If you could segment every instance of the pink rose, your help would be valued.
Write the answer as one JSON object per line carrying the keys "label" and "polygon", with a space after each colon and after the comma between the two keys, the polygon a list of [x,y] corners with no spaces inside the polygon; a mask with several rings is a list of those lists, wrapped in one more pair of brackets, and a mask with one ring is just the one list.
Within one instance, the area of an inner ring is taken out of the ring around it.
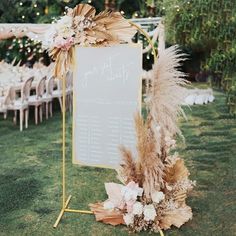
{"label": "pink rose", "polygon": [[57,36],[55,39],[55,47],[60,48],[63,50],[68,51],[74,43],[74,39],[75,38],[71,37],[66,38],[66,39],[60,36]]}

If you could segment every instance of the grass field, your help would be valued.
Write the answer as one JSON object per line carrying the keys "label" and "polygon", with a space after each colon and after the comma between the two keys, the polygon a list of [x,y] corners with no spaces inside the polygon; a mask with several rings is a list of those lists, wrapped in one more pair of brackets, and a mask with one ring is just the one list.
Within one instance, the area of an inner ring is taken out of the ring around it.
{"label": "grass field", "polygon": [[[93,236],[130,235],[125,227],[114,227],[96,222],[93,215],[81,215],[70,213],[65,214],[57,229],[52,227],[59,213],[61,206],[61,183],[60,179],[61,167],[61,113],[55,113],[53,118],[35,127],[32,117],[29,128],[21,133],[18,127],[14,126],[10,119],[6,120],[0,119],[0,161],[1,165],[0,174],[0,236],[19,236],[23,235],[36,236],[63,235],[67,236],[78,235]],[[192,110],[186,109],[188,121],[181,121],[182,130],[186,140],[185,144],[179,143],[178,151],[185,159],[191,173],[191,179],[198,181],[196,186],[187,203],[193,208],[193,220],[184,225],[181,229],[174,228],[165,232],[165,235],[180,236],[231,236],[235,235],[236,229],[235,221],[236,207],[235,171],[236,167],[236,121],[227,114],[225,106],[225,96],[219,92],[215,92],[216,102],[206,105],[192,107]],[[68,150],[67,163],[68,193],[73,195],[70,207],[88,209],[87,204],[106,199],[104,187],[104,182],[117,181],[115,171],[95,168],[80,167],[71,164],[70,150]],[[145,232],[138,235],[151,235]]]}

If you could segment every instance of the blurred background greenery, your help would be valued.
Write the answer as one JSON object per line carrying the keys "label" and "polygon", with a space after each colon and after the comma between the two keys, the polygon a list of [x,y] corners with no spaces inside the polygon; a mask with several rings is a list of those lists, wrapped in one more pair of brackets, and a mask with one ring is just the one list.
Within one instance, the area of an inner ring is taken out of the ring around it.
{"label": "blurred background greenery", "polygon": [[[227,103],[229,112],[236,115],[236,14],[236,1],[228,0],[134,0],[41,0],[1,0],[0,5],[0,23],[50,23],[65,13],[66,7],[73,7],[79,3],[88,3],[92,5],[99,11],[106,9],[116,10],[121,12],[127,18],[134,18],[162,16],[164,21],[166,33],[166,45],[179,44],[185,52],[189,55],[189,60],[184,64],[184,69],[189,75],[190,81],[207,82],[213,86],[226,91],[227,95]],[[46,52],[42,50],[40,43],[24,38],[18,39],[3,40],[0,44],[0,59],[4,59],[9,62],[16,58],[23,63],[29,60],[49,60]],[[150,68],[153,62],[153,58],[151,54],[145,55],[145,62],[146,68]]]}

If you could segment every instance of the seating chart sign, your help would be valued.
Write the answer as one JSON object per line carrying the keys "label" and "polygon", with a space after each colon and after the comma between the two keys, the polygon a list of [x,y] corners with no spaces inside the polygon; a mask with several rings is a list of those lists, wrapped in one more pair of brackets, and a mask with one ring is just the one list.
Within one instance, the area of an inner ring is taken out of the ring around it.
{"label": "seating chart sign", "polygon": [[142,49],[140,44],[123,44],[109,47],[77,47],[75,51],[75,66],[73,87],[74,91],[73,131],[73,163],[78,164],[92,166],[112,168],[117,168],[121,162],[121,157],[119,149],[119,145],[124,145],[135,151],[136,140],[135,136],[134,117],[135,113],[141,109],[141,86],[142,64]]}

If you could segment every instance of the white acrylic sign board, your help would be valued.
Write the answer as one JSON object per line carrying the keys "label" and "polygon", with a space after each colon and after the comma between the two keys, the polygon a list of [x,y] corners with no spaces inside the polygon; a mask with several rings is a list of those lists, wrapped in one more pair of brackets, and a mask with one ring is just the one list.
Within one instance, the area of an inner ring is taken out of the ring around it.
{"label": "white acrylic sign board", "polygon": [[83,165],[113,168],[117,168],[121,162],[121,156],[118,148],[122,144],[134,150],[136,143],[134,123],[134,114],[141,111],[141,86],[142,64],[142,49],[140,44],[126,44],[108,47],[77,47],[75,51],[75,67],[73,84],[74,92],[73,132],[73,163]]}

